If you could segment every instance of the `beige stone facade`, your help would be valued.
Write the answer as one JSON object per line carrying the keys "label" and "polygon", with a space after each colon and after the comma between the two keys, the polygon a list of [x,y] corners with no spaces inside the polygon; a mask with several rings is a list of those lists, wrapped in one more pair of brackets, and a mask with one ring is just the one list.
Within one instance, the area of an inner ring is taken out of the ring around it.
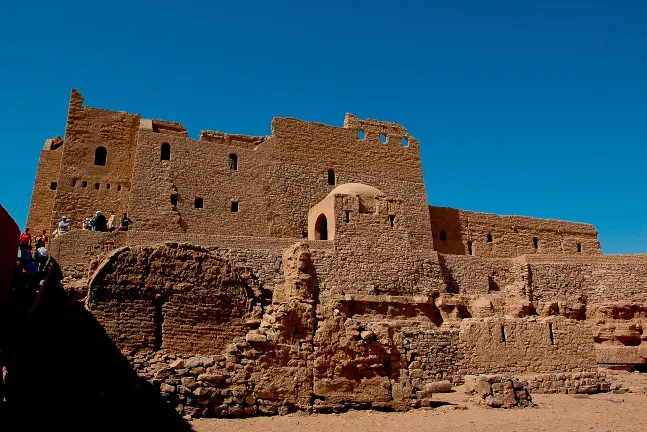
{"label": "beige stone facade", "polygon": [[[118,346],[130,355],[138,372],[152,381],[185,414],[194,416],[267,414],[292,410],[326,411],[348,406],[406,408],[429,403],[428,384],[445,379],[457,383],[474,374],[531,375],[555,384],[533,387],[548,391],[589,391],[596,386],[598,364],[631,365],[647,362],[647,255],[604,256],[593,225],[518,216],[503,216],[428,206],[418,141],[398,124],[359,119],[347,113],[343,128],[275,117],[269,136],[259,137],[203,131],[198,141],[190,139],[183,125],[83,106],[81,94],[73,90],[64,140],[51,140],[42,151],[29,216],[31,230],[52,229],[63,214],[73,221],[74,230],[52,241],[51,250],[63,268],[66,288],[83,300]],[[98,233],[80,230],[81,220],[97,210],[127,212],[134,222],[129,232]],[[560,372],[576,378],[559,381]]]}

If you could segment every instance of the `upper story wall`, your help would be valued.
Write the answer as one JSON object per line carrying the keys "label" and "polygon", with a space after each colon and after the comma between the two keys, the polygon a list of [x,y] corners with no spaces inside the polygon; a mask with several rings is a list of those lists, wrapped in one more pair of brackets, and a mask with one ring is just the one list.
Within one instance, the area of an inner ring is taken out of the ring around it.
{"label": "upper story wall", "polygon": [[34,234],[39,233],[44,229],[50,230],[52,215],[57,188],[64,142],[59,136],[55,138],[47,140],[43,149],[40,154],[39,162],[33,189],[31,202],[28,216],[27,225]]}
{"label": "upper story wall", "polygon": [[[67,215],[76,229],[81,227],[83,219],[98,210],[108,213],[111,209],[120,213],[127,210],[133,162],[140,116],[121,112],[110,111],[83,106],[83,98],[79,92],[72,90],[65,136],[65,144],[63,148],[53,215],[50,228],[59,220],[62,215]],[[99,148],[106,149],[105,165],[95,164],[95,154]]]}
{"label": "upper story wall", "polygon": [[204,130],[200,140],[193,140],[176,128],[175,132],[157,128],[158,121],[142,120],[138,134],[138,142],[133,171],[133,186],[129,205],[131,218],[135,221],[132,229],[165,232],[182,232],[221,235],[268,236],[271,225],[271,216],[268,212],[266,187],[268,167],[265,157],[250,142],[261,137],[232,136]]}
{"label": "upper story wall", "polygon": [[539,253],[544,254],[559,253],[592,255],[593,254],[602,254],[595,227],[589,224],[569,222],[520,216],[501,216],[493,214],[474,212],[449,208],[428,206],[433,236],[433,246],[436,251],[449,254],[472,255],[487,257],[514,257],[522,255]]}

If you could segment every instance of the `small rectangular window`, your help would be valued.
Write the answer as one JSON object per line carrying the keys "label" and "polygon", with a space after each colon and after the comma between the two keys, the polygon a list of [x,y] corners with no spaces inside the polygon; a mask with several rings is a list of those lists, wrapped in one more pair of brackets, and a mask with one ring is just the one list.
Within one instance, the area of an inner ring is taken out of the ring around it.
{"label": "small rectangular window", "polygon": [[505,327],[504,325],[501,325],[501,338],[503,343],[505,344],[507,342],[506,338]]}
{"label": "small rectangular window", "polygon": [[582,252],[582,247],[581,243],[577,243],[577,252],[580,253]]}
{"label": "small rectangular window", "polygon": [[77,180],[76,182],[75,178],[73,181],[72,179],[72,187],[76,187]]}
{"label": "small rectangular window", "polygon": [[345,213],[345,222],[348,223],[350,222],[350,215],[351,211],[346,210]]}
{"label": "small rectangular window", "polygon": [[203,208],[203,198],[197,198],[196,196],[194,204],[195,208]]}
{"label": "small rectangular window", "polygon": [[95,189],[97,189],[97,191],[100,187],[100,183],[95,183]]}
{"label": "small rectangular window", "polygon": [[170,197],[170,201],[173,206],[177,206],[178,200],[177,201],[177,196],[176,194],[172,194]]}
{"label": "small rectangular window", "polygon": [[389,215],[390,226],[393,228],[394,226],[394,222],[395,216],[393,215]]}
{"label": "small rectangular window", "polygon": [[57,182],[51,182],[50,185],[50,189],[52,190],[56,190],[57,188]]}
{"label": "small rectangular window", "polygon": [[239,203],[235,201],[232,201],[231,204],[231,212],[238,212],[239,210]]}

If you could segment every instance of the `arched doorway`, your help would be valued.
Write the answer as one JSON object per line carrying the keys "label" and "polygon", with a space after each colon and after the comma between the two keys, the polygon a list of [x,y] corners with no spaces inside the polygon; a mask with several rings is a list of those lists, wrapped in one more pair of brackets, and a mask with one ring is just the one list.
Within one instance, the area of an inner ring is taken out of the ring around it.
{"label": "arched doorway", "polygon": [[317,219],[315,225],[315,240],[328,240],[328,232],[327,219],[325,215],[321,214]]}

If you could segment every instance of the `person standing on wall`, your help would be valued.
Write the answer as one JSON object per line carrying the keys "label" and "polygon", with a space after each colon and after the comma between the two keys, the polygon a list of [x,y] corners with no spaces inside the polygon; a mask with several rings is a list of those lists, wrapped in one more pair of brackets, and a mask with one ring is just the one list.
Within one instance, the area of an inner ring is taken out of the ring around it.
{"label": "person standing on wall", "polygon": [[132,221],[129,217],[128,219],[127,213],[124,213],[122,218],[120,219],[119,226],[119,231],[128,231],[129,227],[129,224],[133,222]]}
{"label": "person standing on wall", "polygon": [[106,232],[107,230],[107,220],[105,216],[100,212],[102,211],[97,211],[94,220],[94,230],[100,232]]}
{"label": "person standing on wall", "polygon": [[70,228],[71,223],[67,220],[67,216],[62,216],[62,220],[58,223],[58,234],[61,235],[68,232]]}
{"label": "person standing on wall", "polygon": [[110,216],[108,220],[108,231],[111,232],[115,231],[117,228],[117,224],[115,211],[114,210],[110,212]]}
{"label": "person standing on wall", "polygon": [[20,241],[19,246],[21,254],[21,258],[25,258],[28,250],[31,248],[32,242],[32,237],[30,233],[29,232],[29,228],[25,228],[25,232],[20,236]]}

